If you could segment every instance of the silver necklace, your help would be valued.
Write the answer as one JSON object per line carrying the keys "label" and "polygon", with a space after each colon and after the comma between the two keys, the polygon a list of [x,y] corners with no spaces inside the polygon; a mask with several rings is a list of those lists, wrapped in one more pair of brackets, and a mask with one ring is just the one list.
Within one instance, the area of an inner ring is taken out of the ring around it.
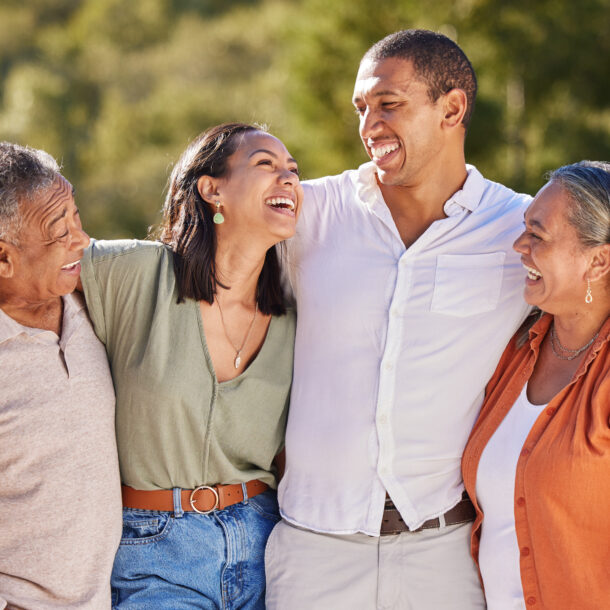
{"label": "silver necklace", "polygon": [[[554,323],[551,327],[551,346],[553,353],[557,358],[570,361],[574,359],[589,347],[590,347],[597,337],[598,337],[599,331],[593,336],[589,342],[580,348],[574,350],[566,348],[561,344],[558,338],[555,330]],[[556,349],[555,344],[557,344],[561,351],[571,354],[572,355],[564,356],[560,355]]]}
{"label": "silver necklace", "polygon": [[235,369],[239,369],[241,362],[241,353],[250,337],[258,311],[258,302],[256,302],[254,315],[251,323],[244,339],[242,343],[241,347],[237,348],[230,338],[227,332],[222,311],[219,300],[217,298],[216,300],[219,310],[224,333],[228,341],[236,352],[234,361],[234,365]]}

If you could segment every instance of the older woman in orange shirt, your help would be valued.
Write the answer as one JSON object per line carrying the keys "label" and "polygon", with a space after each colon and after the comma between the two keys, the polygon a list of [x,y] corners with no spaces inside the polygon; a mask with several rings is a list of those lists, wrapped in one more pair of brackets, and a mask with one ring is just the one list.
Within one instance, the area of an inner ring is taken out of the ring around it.
{"label": "older woman in orange shirt", "polygon": [[486,399],[463,456],[463,478],[477,512],[472,535],[472,553],[479,566],[489,610],[519,609],[580,610],[610,608],[610,166],[609,162],[582,162],[555,170],[525,215],[525,231],[514,244],[527,271],[524,294],[526,300],[541,311],[509,344],[487,388]]}

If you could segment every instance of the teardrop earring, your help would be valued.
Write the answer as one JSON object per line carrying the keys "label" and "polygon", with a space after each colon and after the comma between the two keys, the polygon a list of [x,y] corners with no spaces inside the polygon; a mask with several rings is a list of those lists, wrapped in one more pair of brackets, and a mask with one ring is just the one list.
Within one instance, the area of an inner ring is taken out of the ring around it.
{"label": "teardrop earring", "polygon": [[216,203],[216,212],[213,217],[213,222],[216,224],[220,224],[224,223],[225,219],[223,215],[220,211],[221,204],[219,200]]}
{"label": "teardrop earring", "polygon": [[587,289],[585,299],[585,303],[590,304],[593,300],[592,292],[591,291],[590,281],[591,280],[587,279]]}

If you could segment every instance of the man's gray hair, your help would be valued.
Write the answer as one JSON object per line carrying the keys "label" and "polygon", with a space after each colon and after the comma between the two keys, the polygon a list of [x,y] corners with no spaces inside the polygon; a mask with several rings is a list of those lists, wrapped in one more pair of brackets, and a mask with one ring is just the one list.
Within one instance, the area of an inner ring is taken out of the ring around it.
{"label": "man's gray hair", "polygon": [[601,161],[581,161],[581,162],[561,167],[548,175],[549,180],[556,183],[564,189],[573,204],[568,213],[568,220],[576,230],[580,241],[586,247],[594,247],[610,243],[610,163]]}
{"label": "man's gray hair", "polygon": [[17,245],[21,222],[20,203],[32,199],[38,191],[48,188],[60,174],[60,167],[52,156],[41,150],[31,148],[8,142],[0,142],[0,240]]}

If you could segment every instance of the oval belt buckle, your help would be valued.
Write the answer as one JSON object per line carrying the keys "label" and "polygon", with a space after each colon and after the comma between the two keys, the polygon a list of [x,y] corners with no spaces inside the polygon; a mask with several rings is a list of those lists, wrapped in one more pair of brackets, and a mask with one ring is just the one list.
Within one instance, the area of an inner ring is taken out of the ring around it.
{"label": "oval belt buckle", "polygon": [[[210,513],[217,509],[219,505],[219,495],[217,491],[214,487],[204,485],[193,489],[190,495],[189,500],[190,505],[193,511],[205,515]],[[202,511],[196,508],[195,505],[196,500],[194,499],[194,495],[197,491],[207,489],[212,491],[215,497],[215,504],[211,509],[206,511]]]}

